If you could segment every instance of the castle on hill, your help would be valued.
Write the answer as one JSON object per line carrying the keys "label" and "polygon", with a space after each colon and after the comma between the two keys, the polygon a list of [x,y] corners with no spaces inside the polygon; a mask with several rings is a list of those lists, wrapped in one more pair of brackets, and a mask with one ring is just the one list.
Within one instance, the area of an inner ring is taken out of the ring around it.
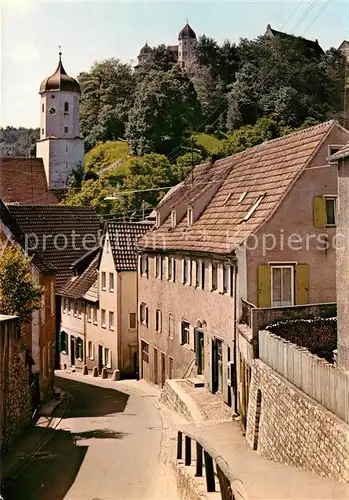
{"label": "castle on hill", "polygon": [[[172,53],[175,59],[182,68],[185,69],[193,58],[194,50],[197,40],[195,32],[187,22],[178,35],[178,45],[171,45],[167,47]],[[142,67],[153,60],[154,50],[147,43],[142,47],[138,56],[138,63],[135,67],[136,70],[142,69]]]}

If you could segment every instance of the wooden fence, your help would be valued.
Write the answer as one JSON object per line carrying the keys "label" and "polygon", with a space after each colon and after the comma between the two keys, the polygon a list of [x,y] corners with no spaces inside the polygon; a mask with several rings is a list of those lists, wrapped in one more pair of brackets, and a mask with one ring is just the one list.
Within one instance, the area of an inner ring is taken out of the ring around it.
{"label": "wooden fence", "polygon": [[342,372],[324,360],[310,353],[306,348],[300,347],[285,340],[267,331],[259,331],[259,358],[278,373],[309,396],[343,420],[349,424],[349,374]]}

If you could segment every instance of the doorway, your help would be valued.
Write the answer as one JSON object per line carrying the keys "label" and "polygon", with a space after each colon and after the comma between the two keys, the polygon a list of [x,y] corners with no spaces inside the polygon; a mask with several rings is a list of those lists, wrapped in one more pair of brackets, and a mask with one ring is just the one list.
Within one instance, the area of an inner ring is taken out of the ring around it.
{"label": "doorway", "polygon": [[166,366],[165,355],[162,351],[161,353],[161,385],[162,387],[165,385],[166,375]]}
{"label": "doorway", "polygon": [[71,366],[75,366],[75,338],[76,337],[72,336],[70,338],[70,358]]}
{"label": "doorway", "polygon": [[196,329],[195,336],[196,343],[195,347],[196,353],[196,359],[197,371],[198,375],[202,375],[204,372],[204,333],[201,329]]}
{"label": "doorway", "polygon": [[212,393],[219,392],[223,392],[223,342],[216,338],[212,340]]}
{"label": "doorway", "polygon": [[157,384],[158,384],[158,352],[157,348],[154,348],[154,367],[153,365],[154,371],[153,370],[154,375],[154,383]]}
{"label": "doorway", "polygon": [[103,366],[103,347],[102,345],[98,345],[98,368],[99,374],[101,374]]}

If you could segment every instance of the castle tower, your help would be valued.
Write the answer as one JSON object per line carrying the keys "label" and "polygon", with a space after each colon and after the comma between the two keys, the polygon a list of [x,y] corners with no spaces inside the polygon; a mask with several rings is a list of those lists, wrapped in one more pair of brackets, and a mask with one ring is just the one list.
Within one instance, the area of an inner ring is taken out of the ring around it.
{"label": "castle tower", "polygon": [[43,158],[47,182],[50,189],[63,189],[67,187],[67,180],[72,171],[84,165],[84,139],[80,136],[79,119],[79,109],[80,87],[79,83],[67,74],[63,66],[61,58],[61,52],[59,52],[59,61],[55,72],[41,83],[39,93],[41,97],[40,110],[41,119],[40,132],[40,138],[37,143],[37,157]]}
{"label": "castle tower", "polygon": [[135,69],[140,69],[145,65],[153,60],[153,49],[147,43],[142,47],[138,56],[137,55],[138,61],[138,63],[136,67],[135,65]]}
{"label": "castle tower", "polygon": [[193,56],[193,50],[197,42],[196,35],[192,28],[187,23],[184,27],[180,32],[178,36],[178,62],[181,67],[185,69],[187,65]]}

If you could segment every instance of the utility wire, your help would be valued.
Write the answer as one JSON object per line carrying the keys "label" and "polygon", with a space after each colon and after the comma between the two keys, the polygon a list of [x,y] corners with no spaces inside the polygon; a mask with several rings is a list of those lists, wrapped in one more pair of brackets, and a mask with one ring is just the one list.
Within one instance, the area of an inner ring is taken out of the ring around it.
{"label": "utility wire", "polygon": [[327,0],[323,5],[322,7],[315,16],[311,22],[307,27],[303,33],[303,35],[305,35],[311,26],[319,17],[325,10],[328,6],[330,4],[331,0]]}
{"label": "utility wire", "polygon": [[284,29],[284,28],[293,17],[298,11],[301,6],[304,2],[306,0],[301,0],[298,4],[296,8],[294,9],[289,17],[284,23],[281,28],[281,30]]}
{"label": "utility wire", "polygon": [[294,27],[291,33],[294,34],[296,30],[303,22],[309,15],[319,1],[320,0],[313,0],[313,1],[308,8],[304,14],[299,20]]}

